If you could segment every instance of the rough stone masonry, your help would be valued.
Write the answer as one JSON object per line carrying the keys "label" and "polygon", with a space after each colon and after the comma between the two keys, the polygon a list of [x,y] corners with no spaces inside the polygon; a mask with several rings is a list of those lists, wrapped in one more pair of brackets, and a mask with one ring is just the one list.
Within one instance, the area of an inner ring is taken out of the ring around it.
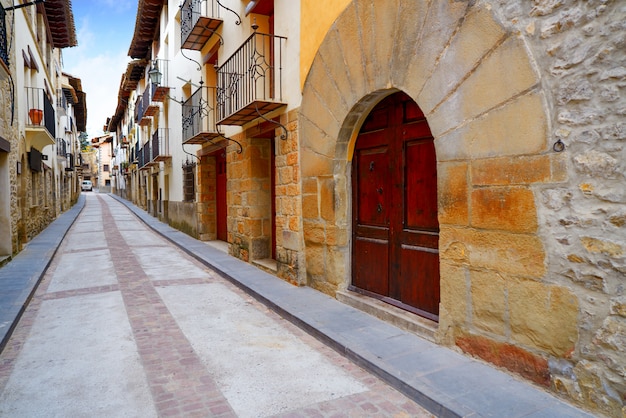
{"label": "rough stone masonry", "polygon": [[571,1],[559,0],[536,0],[525,2],[503,0],[493,3],[493,9],[505,25],[517,31],[526,39],[539,68],[550,110],[552,143],[563,144],[568,180],[557,187],[536,188],[540,229],[546,246],[548,271],[547,280],[573,290],[579,301],[578,322],[578,340],[575,350],[562,359],[549,362],[553,389],[587,406],[615,416],[626,416],[626,293],[626,153],[624,149],[626,134],[626,2],[606,0]]}

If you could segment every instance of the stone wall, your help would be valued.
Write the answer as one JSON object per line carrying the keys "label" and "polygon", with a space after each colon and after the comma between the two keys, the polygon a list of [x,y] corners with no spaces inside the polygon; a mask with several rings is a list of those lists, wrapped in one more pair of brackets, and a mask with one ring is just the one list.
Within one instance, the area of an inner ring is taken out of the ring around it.
{"label": "stone wall", "polygon": [[[10,190],[6,191],[2,191],[2,198],[9,199],[9,225],[11,248],[10,253],[14,254],[19,251],[17,227],[19,218],[17,178],[17,164],[19,152],[18,132],[16,120],[11,121],[11,110],[10,106],[2,106],[0,109],[0,135],[10,143],[11,150],[8,154],[7,165],[10,186]],[[11,88],[7,80],[0,82],[0,101],[3,103],[11,103]],[[11,62],[11,71],[15,70],[15,65]]]}
{"label": "stone wall", "polygon": [[[162,203],[167,209],[167,219],[162,220],[173,227],[193,237],[198,238],[197,206],[196,202],[163,201]],[[153,203],[158,204],[158,201]]]}
{"label": "stone wall", "polygon": [[575,346],[565,356],[548,358],[553,389],[576,401],[614,416],[623,416],[626,390],[626,298],[624,292],[626,272],[626,154],[623,147],[626,136],[626,94],[626,3],[619,1],[604,0],[576,1],[535,0],[531,2],[505,1],[491,2],[495,11],[505,25],[523,34],[536,60],[541,73],[543,89],[550,105],[551,143],[561,140],[565,147],[562,156],[568,180],[557,187],[543,187],[536,190],[538,225],[546,251],[547,281],[565,287],[578,302],[576,327],[579,334]]}
{"label": "stone wall", "polygon": [[281,137],[284,133],[282,129],[277,129],[278,138],[275,145],[276,187],[275,191],[276,207],[276,249],[277,275],[288,282],[298,285],[306,284],[306,277],[304,273],[304,261],[302,227],[302,206],[300,172],[300,161],[297,110],[293,110],[287,114],[281,116],[281,123],[287,128],[286,139]]}
{"label": "stone wall", "polygon": [[230,254],[247,261],[269,258],[271,253],[271,211],[270,174],[271,142],[265,138],[247,138],[243,133],[232,138],[242,143],[243,151],[238,153],[238,147],[234,145],[229,146],[227,154],[227,194],[228,210],[227,225]]}
{"label": "stone wall", "polygon": [[624,114],[626,15],[624,2],[539,0],[524,2],[510,0],[469,2],[440,0],[412,2],[393,0],[382,2],[354,0],[338,17],[317,52],[305,81],[300,119],[303,219],[309,284],[331,294],[349,283],[350,168],[351,150],[361,122],[379,100],[398,90],[408,93],[424,111],[436,141],[440,219],[441,303],[438,341],[511,370],[582,405],[617,417],[624,414],[626,365],[624,275],[626,256],[624,194]]}
{"label": "stone wall", "polygon": [[203,155],[197,167],[198,202],[197,206],[198,228],[198,238],[204,241],[211,240],[215,240],[217,236],[216,219],[216,160],[214,155]]}

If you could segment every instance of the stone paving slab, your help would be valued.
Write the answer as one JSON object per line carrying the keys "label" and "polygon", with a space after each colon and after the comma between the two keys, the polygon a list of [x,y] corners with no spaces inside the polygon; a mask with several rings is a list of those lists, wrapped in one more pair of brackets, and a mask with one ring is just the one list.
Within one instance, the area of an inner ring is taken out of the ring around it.
{"label": "stone paving slab", "polygon": [[230,256],[170,227],[124,199],[111,195],[126,206],[151,228],[195,258],[209,266],[268,306],[399,390],[439,417],[531,417],[592,417],[594,416],[565,402],[540,389],[485,364],[425,340],[342,303],[322,293],[307,287],[295,287],[242,261]]}
{"label": "stone paving slab", "polygon": [[61,242],[85,205],[85,196],[81,195],[75,205],[70,209],[63,213],[44,230],[29,242],[24,249],[8,263],[0,269],[0,352],[4,347],[14,328],[38,285]]}
{"label": "stone paving slab", "polygon": [[[281,280],[170,227],[123,199],[110,195],[130,209],[135,215],[156,232],[204,264],[214,269],[226,278],[280,314],[416,401],[437,416],[446,417],[516,416],[545,417],[592,417],[588,414],[525,382],[520,381],[507,374],[402,330],[307,287],[295,287]],[[3,347],[66,233],[84,206],[86,200],[82,195],[77,204],[58,218],[9,263],[0,269],[0,335]]]}

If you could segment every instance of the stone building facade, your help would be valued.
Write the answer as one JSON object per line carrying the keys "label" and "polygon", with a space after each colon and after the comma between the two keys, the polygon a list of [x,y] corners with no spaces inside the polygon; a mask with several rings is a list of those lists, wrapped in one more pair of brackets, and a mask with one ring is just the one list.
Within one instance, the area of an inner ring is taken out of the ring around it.
{"label": "stone building facade", "polygon": [[76,45],[76,37],[71,7],[68,0],[52,0],[44,4],[28,3],[15,8],[12,2],[1,1],[2,13],[0,36],[0,96],[5,104],[0,111],[0,261],[8,260],[60,214],[75,202],[79,195],[78,174],[75,165],[79,158],[78,130],[85,130],[86,116],[84,95],[79,79],[62,72],[62,49]]}
{"label": "stone building facade", "polygon": [[[169,59],[168,97],[145,123],[136,151],[143,150],[161,128],[169,129],[169,155],[157,156],[131,170],[133,201],[144,196],[158,217],[201,239],[226,241],[230,255],[252,263],[296,285],[308,285],[334,297],[381,300],[412,314],[433,331],[425,337],[502,367],[583,407],[612,416],[623,416],[626,399],[626,301],[624,293],[626,261],[624,167],[626,55],[625,6],[619,1],[497,0],[302,0],[298,2],[244,2],[223,13],[210,35],[195,45],[185,30],[185,7],[140,0],[137,33],[154,33],[153,43],[136,36],[131,45],[132,67],[123,78],[118,107],[110,125],[121,139],[131,130],[132,100],[146,93],[151,69],[161,69],[160,60]],[[284,59],[280,61],[284,96],[265,102],[271,111],[236,121],[236,113],[221,115],[202,136],[187,136],[192,118],[184,109],[194,92],[205,84],[218,90],[213,110],[230,105],[226,97],[237,77],[221,79],[228,61],[257,29],[287,38]],[[191,199],[185,192],[182,145],[193,157]],[[163,41],[178,36],[182,30],[181,45]],[[161,13],[158,22],[147,18]]]}
{"label": "stone building facade", "polygon": [[326,291],[331,277],[351,277],[342,270],[333,273],[332,264],[350,268],[350,242],[330,246],[328,237],[307,240],[307,230],[345,229],[351,215],[348,206],[350,152],[363,114],[387,94],[399,90],[409,94],[424,112],[435,139],[437,159],[441,301],[436,340],[515,372],[582,405],[617,417],[624,413],[625,369],[624,267],[626,246],[624,230],[624,40],[625,5],[612,1],[567,2],[537,0],[532,2],[494,1],[462,2],[351,1],[336,17],[320,42],[304,84],[301,114],[302,183],[311,182],[320,187],[328,177],[333,179],[332,216],[321,217],[322,207],[304,220],[308,267],[310,248],[326,247],[327,268],[310,280]]}

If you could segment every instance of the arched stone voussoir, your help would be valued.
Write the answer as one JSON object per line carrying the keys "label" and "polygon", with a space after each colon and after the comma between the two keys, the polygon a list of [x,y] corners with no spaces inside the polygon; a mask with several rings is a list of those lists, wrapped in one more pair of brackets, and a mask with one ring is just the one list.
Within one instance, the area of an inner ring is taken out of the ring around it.
{"label": "arched stone voussoir", "polygon": [[430,1],[424,0],[400,0],[398,7],[398,16],[393,35],[393,48],[391,60],[389,64],[390,80],[393,85],[398,85],[406,76],[405,71],[413,58],[420,43],[423,29],[428,12]]}
{"label": "arched stone voussoir", "polygon": [[431,129],[436,139],[435,143],[438,161],[469,160],[502,156],[533,155],[544,152],[547,146],[548,132],[548,121],[544,106],[544,98],[541,92],[531,91],[478,118],[470,121],[442,135],[436,133],[435,128],[440,130],[444,127],[431,124]]}
{"label": "arched stone voussoir", "polygon": [[[499,107],[537,86],[540,82],[540,78],[527,54],[522,40],[515,36],[510,36],[487,56],[481,62],[454,92],[450,95],[431,113],[427,113],[428,120],[435,131],[439,129],[450,130],[479,117],[483,114]],[[515,71],[503,71],[507,66],[511,67]]]}
{"label": "arched stone voussoir", "polygon": [[[337,118],[337,114],[321,101],[320,94],[313,87],[305,90],[300,111],[300,118],[307,121],[328,136],[332,138],[336,138],[341,127],[341,123]],[[301,140],[306,141],[308,140],[307,130],[301,127]]]}
{"label": "arched stone voussoir", "polygon": [[303,95],[301,113],[319,127],[329,130],[329,134],[333,135],[336,132],[332,125],[317,119],[330,119],[324,113],[329,113],[337,121],[343,121],[341,115],[346,114],[350,106],[337,88],[334,80],[332,80],[327,68],[319,53],[314,60],[303,91]]}
{"label": "arched stone voussoir", "polygon": [[[392,76],[391,80],[394,85],[414,97],[422,90],[423,86],[428,79],[449,42],[471,7],[471,2],[443,0],[432,0],[425,18],[423,27],[417,40],[397,36],[402,39],[397,41],[415,45],[414,50],[407,65],[402,67],[397,66],[391,70]],[[422,19],[418,15],[414,19]]]}
{"label": "arched stone voussoir", "polygon": [[[305,147],[320,155],[330,158],[334,158],[335,154],[336,141],[332,138],[336,138],[336,136],[330,137],[327,132],[310,121],[308,117],[301,115],[300,124],[301,138],[305,140],[303,143]],[[340,132],[338,123],[337,128],[336,133]]]}
{"label": "arched stone voussoir", "polygon": [[445,97],[455,90],[462,81],[471,75],[474,70],[487,55],[506,38],[507,32],[499,23],[495,21],[490,11],[485,8],[473,8],[468,12],[459,28],[448,45],[443,52],[431,76],[427,79],[419,96],[419,102],[422,109],[427,114],[434,108],[443,101]]}
{"label": "arched stone voussoir", "polygon": [[345,58],[351,59],[355,56],[352,53],[345,55],[340,44],[340,38],[337,35],[328,37],[328,40],[321,45],[316,58],[320,58],[322,63],[325,67],[328,78],[328,88],[333,87],[337,89],[338,93],[346,103],[352,103],[362,96],[356,94],[352,86],[352,80],[351,76],[348,72],[349,67],[346,65]]}

